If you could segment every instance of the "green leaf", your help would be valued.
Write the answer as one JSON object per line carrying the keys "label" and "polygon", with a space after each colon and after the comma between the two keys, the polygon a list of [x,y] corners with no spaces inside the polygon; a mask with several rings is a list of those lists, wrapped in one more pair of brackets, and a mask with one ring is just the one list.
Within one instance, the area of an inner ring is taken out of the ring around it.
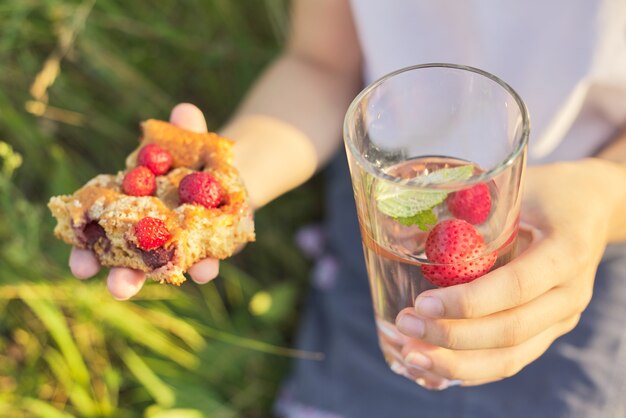
{"label": "green leaf", "polygon": [[120,354],[124,362],[132,373],[157,403],[162,406],[166,407],[170,407],[174,405],[176,400],[174,392],[143,360],[132,348],[126,347]]}
{"label": "green leaf", "polygon": [[393,218],[404,226],[409,226],[416,225],[423,231],[429,231],[429,225],[435,225],[438,219],[436,215],[432,209],[427,209],[416,214],[410,217],[399,217]]}
{"label": "green leaf", "polygon": [[46,402],[37,399],[31,398],[22,398],[19,403],[24,409],[30,412],[34,415],[38,417],[45,418],[74,418],[74,416],[62,411],[58,409]]}
{"label": "green leaf", "polygon": [[395,190],[389,189],[383,191],[377,194],[378,209],[383,213],[394,218],[411,217],[418,213],[432,208],[444,201],[448,192],[440,191],[417,191],[415,190],[395,188]]}
{"label": "green leaf", "polygon": [[205,416],[202,412],[195,409],[173,409],[163,410],[153,409],[147,416],[150,418],[204,418]]}
{"label": "green leaf", "polygon": [[[444,201],[448,194],[447,192],[439,190],[417,190],[387,182],[377,182],[375,190],[375,195],[379,210],[383,213],[394,218],[402,218],[411,217],[421,212],[432,208]],[[418,178],[423,180],[424,185],[461,181],[471,177],[474,169],[473,165],[469,164],[463,166],[439,169]]]}
{"label": "green leaf", "polygon": [[48,295],[39,294],[38,290],[34,287],[22,286],[18,292],[23,302],[28,305],[33,312],[40,320],[46,329],[57,344],[62,354],[62,361],[66,364],[70,374],[68,377],[74,387],[81,387],[82,390],[90,386],[90,373],[79,348],[69,327],[68,322],[58,305],[51,300]]}
{"label": "green leaf", "polygon": [[459,181],[465,180],[471,177],[474,171],[474,166],[471,164],[466,164],[468,165],[440,169],[429,173],[425,176],[423,176],[424,183],[436,184],[440,184]]}

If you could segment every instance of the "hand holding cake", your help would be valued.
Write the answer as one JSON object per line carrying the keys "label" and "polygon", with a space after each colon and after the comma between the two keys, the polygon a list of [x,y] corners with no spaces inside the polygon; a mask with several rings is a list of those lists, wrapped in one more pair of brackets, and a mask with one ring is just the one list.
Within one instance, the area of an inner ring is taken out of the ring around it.
{"label": "hand holding cake", "polygon": [[98,271],[100,265],[112,267],[109,277],[109,288],[115,297],[125,299],[138,291],[146,276],[155,280],[180,285],[185,279],[183,273],[188,271],[195,281],[205,282],[213,278],[217,271],[216,259],[228,258],[241,245],[254,239],[252,212],[248,202],[247,193],[232,162],[232,141],[213,133],[208,133],[201,112],[193,106],[184,104],[173,109],[171,123],[154,120],[143,122],[140,146],[126,160],[127,169],[115,175],[98,175],[73,195],[52,197],[49,206],[58,223],[54,233],[61,239],[75,247],[69,262],[76,277],[90,277]]}

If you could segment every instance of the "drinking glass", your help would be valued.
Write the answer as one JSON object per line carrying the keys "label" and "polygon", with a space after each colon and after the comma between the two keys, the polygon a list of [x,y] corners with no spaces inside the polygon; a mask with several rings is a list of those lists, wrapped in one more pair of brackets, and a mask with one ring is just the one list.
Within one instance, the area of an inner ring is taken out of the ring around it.
{"label": "drinking glass", "polygon": [[385,76],[365,88],[350,105],[345,118],[344,136],[375,314],[380,347],[391,369],[413,380],[419,379],[419,371],[406,364],[401,353],[409,338],[397,331],[395,321],[399,312],[413,306],[416,297],[425,290],[440,286],[450,286],[474,280],[510,261],[516,254],[521,192],[529,131],[529,116],[523,101],[511,87],[496,76],[472,67],[448,64],[424,64],[401,69]]}

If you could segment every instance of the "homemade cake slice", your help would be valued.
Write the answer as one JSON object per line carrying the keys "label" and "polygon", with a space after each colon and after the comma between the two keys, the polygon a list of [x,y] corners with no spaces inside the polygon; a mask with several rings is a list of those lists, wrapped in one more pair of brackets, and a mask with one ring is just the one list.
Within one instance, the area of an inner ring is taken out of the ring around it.
{"label": "homemade cake slice", "polygon": [[246,191],[232,162],[232,141],[213,133],[193,133],[163,121],[149,120],[141,124],[142,132],[139,148],[129,155],[126,162],[127,169],[115,175],[98,175],[72,195],[52,197],[48,205],[57,222],[55,236],[76,247],[92,250],[103,266],[128,267],[144,271],[149,278],[178,285],[185,280],[184,274],[195,262],[208,257],[222,259],[229,257],[242,244],[254,240],[253,218]]}

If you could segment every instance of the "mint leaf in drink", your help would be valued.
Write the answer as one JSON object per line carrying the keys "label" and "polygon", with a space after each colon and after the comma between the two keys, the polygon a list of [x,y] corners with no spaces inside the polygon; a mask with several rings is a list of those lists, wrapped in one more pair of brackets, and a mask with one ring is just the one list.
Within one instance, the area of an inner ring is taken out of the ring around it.
{"label": "mint leaf in drink", "polygon": [[399,217],[393,218],[401,224],[407,226],[417,225],[421,231],[427,231],[431,228],[428,227],[437,224],[438,219],[436,215],[431,208],[426,210],[421,211],[414,215],[409,217]]}
{"label": "mint leaf in drink", "polygon": [[[416,190],[408,187],[404,187],[389,182],[381,181],[376,184],[374,192],[378,207],[381,212],[393,218],[408,218],[426,210],[431,209],[444,201],[448,194],[447,192],[439,190]],[[474,169],[473,165],[469,164],[463,166],[440,169],[419,177],[425,185],[430,184],[439,184],[464,180],[472,176]]]}
{"label": "mint leaf in drink", "polygon": [[383,213],[394,218],[399,218],[410,217],[422,211],[430,209],[436,206],[445,200],[448,192],[433,190],[433,191],[402,189],[392,186],[384,186],[380,183],[376,186],[382,186],[376,188],[377,193],[376,198],[379,210]]}
{"label": "mint leaf in drink", "polygon": [[460,181],[465,180],[471,177],[474,171],[474,167],[471,163],[466,165],[448,168],[444,168],[430,172],[426,175],[417,178],[423,179],[425,183],[435,184],[439,184]]}

